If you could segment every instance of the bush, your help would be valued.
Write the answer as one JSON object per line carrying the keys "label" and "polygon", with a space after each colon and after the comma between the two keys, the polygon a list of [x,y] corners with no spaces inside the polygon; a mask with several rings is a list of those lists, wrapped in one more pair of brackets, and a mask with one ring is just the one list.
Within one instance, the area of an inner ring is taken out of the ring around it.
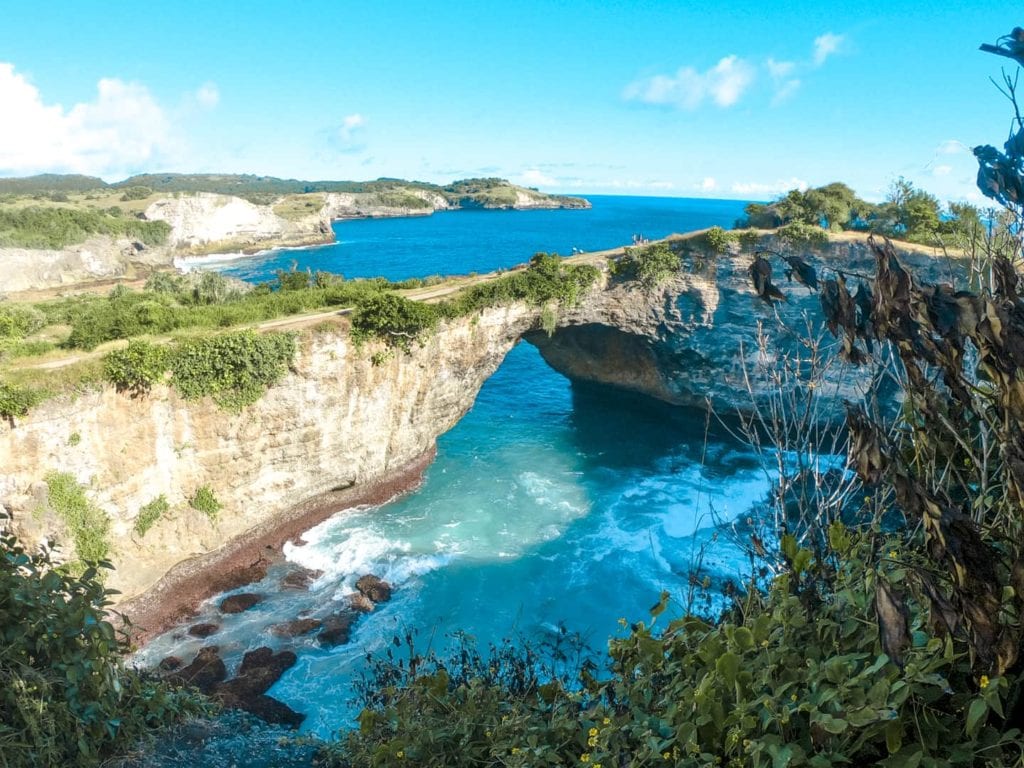
{"label": "bush", "polygon": [[794,222],[778,228],[777,235],[785,244],[791,247],[797,247],[818,248],[826,246],[829,242],[827,233],[820,226],[798,222]]}
{"label": "bush", "polygon": [[155,345],[148,342],[134,340],[129,342],[126,348],[108,353],[104,359],[104,377],[113,384],[121,392],[127,392],[137,397],[150,391],[152,385],[163,380],[168,368],[168,350],[164,347]]}
{"label": "bush", "polygon": [[140,537],[144,536],[156,521],[169,511],[170,506],[165,496],[161,494],[140,508],[134,524],[134,530]]}
{"label": "bush", "polygon": [[106,212],[76,208],[31,206],[24,208],[0,208],[0,246],[51,249],[58,249],[81,242],[90,236],[99,234],[134,239],[149,245],[158,245],[165,242],[171,230],[170,225],[162,221],[146,221],[133,218],[125,218]]}
{"label": "bush", "polygon": [[623,257],[610,261],[609,268],[612,275],[622,279],[639,281],[646,289],[651,289],[678,273],[682,265],[680,256],[665,243],[658,243],[642,248],[629,248]]}
{"label": "bush", "polygon": [[7,384],[0,381],[0,416],[6,419],[13,425],[13,419],[25,416],[30,409],[46,398],[47,393],[41,390]]}
{"label": "bush", "polygon": [[221,503],[217,499],[209,486],[204,485],[199,488],[189,500],[190,507],[204,514],[212,521],[216,521],[218,514],[222,507]]}
{"label": "bush", "polygon": [[690,615],[669,622],[661,634],[654,631],[658,617],[667,607],[668,594],[651,610],[652,624],[636,623],[626,635],[609,642],[611,676],[600,681],[586,664],[579,671],[578,682],[556,674],[538,675],[544,666],[536,657],[508,665],[499,658],[467,665],[465,650],[442,662],[410,654],[407,664],[381,661],[363,695],[359,726],[332,750],[336,766],[409,763],[424,766],[511,765],[674,766],[987,765],[1008,765],[1022,753],[1017,731],[1001,734],[997,725],[1006,709],[1006,678],[975,679],[956,639],[930,634],[923,602],[912,602],[909,623],[915,639],[893,659],[881,644],[876,609],[880,591],[906,584],[920,564],[893,551],[884,562],[876,555],[899,546],[876,533],[856,533],[837,523],[830,530],[831,547],[819,560],[789,537],[782,542],[789,569],[762,596],[754,589],[716,624]]}
{"label": "bush", "polygon": [[413,342],[420,341],[424,334],[436,328],[439,320],[439,314],[436,306],[413,301],[394,294],[379,294],[367,298],[361,301],[352,317],[352,337],[358,343],[373,338],[379,338],[390,346],[397,347],[409,352]]}
{"label": "bush", "polygon": [[739,239],[737,233],[730,231],[726,231],[722,227],[714,226],[709,229],[705,234],[705,238],[712,252],[718,254],[724,254],[732,243],[736,243]]}
{"label": "bush", "polygon": [[170,354],[171,384],[184,398],[192,400],[209,396],[223,408],[236,411],[257,401],[267,389],[281,379],[287,372],[296,351],[295,336],[287,333],[269,333],[261,335],[250,330],[216,336],[188,339],[179,343]]}
{"label": "bush", "polygon": [[92,768],[114,754],[126,752],[153,729],[208,710],[199,698],[142,677],[122,664],[121,654],[128,651],[107,619],[108,595],[95,568],[88,568],[78,577],[54,566],[45,552],[30,553],[0,527],[0,743],[0,764],[7,768],[66,765]]}
{"label": "bush", "polygon": [[94,505],[86,498],[84,490],[70,473],[50,472],[45,476],[48,492],[48,504],[66,525],[73,541],[78,562],[74,567],[82,570],[85,565],[94,566],[105,561],[109,553],[109,536],[110,520],[106,513]]}
{"label": "bush", "polygon": [[125,190],[121,197],[121,201],[129,201],[142,200],[153,194],[153,190],[146,186],[132,186],[125,189]]}

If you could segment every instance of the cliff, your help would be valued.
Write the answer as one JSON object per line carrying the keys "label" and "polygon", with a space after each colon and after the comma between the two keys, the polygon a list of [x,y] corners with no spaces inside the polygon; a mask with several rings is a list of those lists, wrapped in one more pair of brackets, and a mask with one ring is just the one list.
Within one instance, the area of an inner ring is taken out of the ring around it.
{"label": "cliff", "polygon": [[[676,405],[704,407],[709,401],[720,414],[747,412],[775,396],[781,384],[773,378],[783,357],[801,355],[806,370],[809,352],[805,339],[820,338],[824,419],[839,418],[843,399],[859,397],[870,383],[868,370],[847,364],[838,358],[839,343],[823,329],[820,295],[784,274],[789,268],[783,256],[799,256],[816,269],[820,282],[844,272],[853,291],[859,275],[874,275],[875,261],[862,234],[831,236],[829,244],[819,251],[789,246],[767,233],[757,247],[769,250],[774,282],[785,300],[768,303],[756,295],[749,270],[753,256],[733,245],[727,253],[713,253],[700,232],[666,239],[681,256],[683,269],[648,290],[636,281],[610,278],[575,308],[561,313],[554,334],[533,331],[526,336],[553,368],[573,380],[598,383],[632,391]],[[932,249],[898,243],[899,256],[915,274],[928,281],[950,282],[954,261],[936,258]]]}
{"label": "cliff", "polygon": [[417,216],[464,208],[487,209],[585,208],[591,205],[582,198],[549,195],[498,179],[469,179],[443,186],[397,180],[379,180],[372,182],[304,182],[263,177],[169,174],[138,176],[94,191],[79,190],[77,184],[93,183],[74,176],[70,194],[51,195],[61,202],[48,201],[39,191],[58,187],[63,176],[0,180],[0,186],[22,194],[36,193],[30,205],[45,210],[77,209],[101,214],[116,208],[123,216],[168,223],[172,231],[161,245],[147,245],[132,239],[96,234],[79,243],[47,250],[0,246],[0,294],[60,288],[84,287],[100,281],[143,278],[155,270],[170,268],[187,257],[219,253],[250,253],[282,247],[300,247],[334,242],[331,221],[341,219]]}
{"label": "cliff", "polygon": [[[237,414],[225,412],[209,401],[185,402],[164,386],[134,400],[109,388],[47,402],[16,423],[0,425],[0,501],[13,516],[14,529],[29,543],[53,537],[68,548],[69,532],[48,503],[45,475],[52,471],[71,473],[86,490],[87,498],[110,517],[111,560],[116,567],[108,582],[126,601],[154,587],[176,564],[193,561],[167,576],[159,589],[171,601],[203,598],[217,587],[216,580],[202,573],[202,565],[216,562],[236,568],[254,564],[263,554],[258,548],[238,549],[260,531],[268,535],[260,542],[270,546],[313,525],[340,507],[375,500],[399,489],[388,482],[397,474],[412,483],[431,455],[436,437],[452,427],[471,406],[479,388],[536,318],[537,311],[516,305],[484,311],[480,318],[451,321],[409,354],[393,356],[379,366],[370,362],[374,346],[355,349],[341,322],[304,333],[293,371],[258,402]],[[140,508],[163,493],[172,508],[142,537],[133,530]],[[214,520],[191,508],[186,500],[205,485],[223,506]]]}

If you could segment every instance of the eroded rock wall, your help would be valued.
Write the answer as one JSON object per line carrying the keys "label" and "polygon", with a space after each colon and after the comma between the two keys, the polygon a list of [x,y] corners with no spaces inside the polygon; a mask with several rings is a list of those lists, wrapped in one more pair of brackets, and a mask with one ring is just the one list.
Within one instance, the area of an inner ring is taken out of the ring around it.
{"label": "eroded rock wall", "polygon": [[[269,530],[293,519],[295,510],[308,510],[353,499],[352,492],[387,481],[389,473],[407,470],[431,452],[437,437],[452,427],[471,406],[480,387],[536,318],[536,310],[519,305],[485,311],[479,318],[451,321],[409,354],[397,354],[377,366],[371,362],[374,345],[357,350],[341,328],[305,332],[293,371],[255,404],[236,414],[225,412],[209,401],[185,402],[165,386],[135,400],[110,388],[45,403],[14,424],[0,424],[0,503],[13,513],[14,527],[26,542],[52,537],[69,547],[69,532],[47,503],[45,475],[53,471],[71,473],[87,490],[87,497],[111,517],[111,559],[116,567],[108,583],[128,598],[146,591],[177,563],[212,553],[255,529]],[[173,508],[142,537],[133,530],[140,508],[163,493]],[[214,521],[189,506],[188,499],[202,486],[208,486],[223,507]]]}

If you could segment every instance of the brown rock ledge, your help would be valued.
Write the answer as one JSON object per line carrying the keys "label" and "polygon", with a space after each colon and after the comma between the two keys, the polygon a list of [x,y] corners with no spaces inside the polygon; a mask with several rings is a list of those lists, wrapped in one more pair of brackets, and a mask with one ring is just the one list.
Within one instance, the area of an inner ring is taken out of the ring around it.
{"label": "brown rock ledge", "polygon": [[117,605],[114,610],[128,619],[127,630],[132,643],[140,647],[158,634],[193,617],[200,602],[214,595],[263,578],[269,565],[282,557],[282,547],[286,541],[298,539],[301,534],[342,510],[358,506],[383,504],[397,495],[411,491],[419,486],[424,471],[436,455],[436,447],[432,447],[415,459],[376,480],[319,496],[288,509],[210,553],[181,562],[172,568],[147,592]]}

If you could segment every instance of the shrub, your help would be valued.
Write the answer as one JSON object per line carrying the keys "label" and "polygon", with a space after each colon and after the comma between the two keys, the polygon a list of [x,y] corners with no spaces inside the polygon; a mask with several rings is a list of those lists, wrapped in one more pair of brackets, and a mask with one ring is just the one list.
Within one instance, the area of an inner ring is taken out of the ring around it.
{"label": "shrub", "polygon": [[332,749],[335,765],[397,764],[401,759],[422,766],[510,765],[697,766],[962,765],[1007,765],[1022,754],[1017,731],[1001,734],[996,726],[1006,709],[1006,678],[975,680],[956,640],[929,632],[923,594],[910,605],[909,625],[915,639],[891,658],[881,644],[877,608],[882,591],[906,584],[920,564],[895,552],[882,562],[876,555],[899,546],[876,533],[852,531],[836,522],[830,531],[831,548],[818,559],[788,536],[782,543],[788,566],[763,596],[754,589],[716,623],[689,615],[670,621],[660,633],[653,630],[668,601],[668,592],[651,611],[651,625],[640,622],[609,644],[610,675],[601,681],[585,663],[579,670],[578,683],[564,675],[537,673],[545,667],[536,657],[508,665],[499,658],[467,664],[465,650],[441,661],[412,654],[401,663],[381,660],[363,696],[358,728]]}
{"label": "shrub", "polygon": [[257,401],[267,389],[281,379],[287,372],[296,351],[295,336],[288,333],[275,333],[259,334],[249,330],[215,336],[188,339],[179,343],[169,355],[171,374],[170,384],[186,399],[197,399],[210,395],[222,408],[236,411]]}
{"label": "shrub", "polygon": [[665,243],[657,243],[647,247],[627,249],[625,255],[609,262],[609,267],[611,274],[622,279],[639,281],[646,289],[651,289],[678,272],[682,264],[680,256]]}
{"label": "shrub", "polygon": [[134,524],[134,530],[140,537],[144,536],[156,521],[169,511],[170,506],[165,496],[161,494],[140,508]]}
{"label": "shrub", "polygon": [[0,382],[0,417],[7,419],[13,426],[13,419],[25,416],[29,410],[43,400],[48,394],[42,390],[8,384]]}
{"label": "shrub", "polygon": [[379,338],[390,346],[397,347],[409,352],[413,342],[420,341],[424,334],[436,328],[439,320],[439,314],[436,306],[410,300],[395,294],[380,294],[367,297],[361,301],[352,317],[352,338],[358,343],[373,338]]}
{"label": "shrub", "polygon": [[222,508],[221,504],[217,499],[209,486],[204,485],[197,489],[193,495],[189,500],[189,506],[205,515],[212,521],[216,521],[219,512]]}
{"label": "shrub", "polygon": [[721,227],[715,226],[709,229],[705,234],[705,238],[711,251],[718,254],[724,254],[732,243],[738,242],[738,235],[734,232],[725,230]]}
{"label": "shrub", "polygon": [[784,243],[791,247],[799,247],[818,248],[826,246],[829,242],[827,233],[820,226],[798,222],[793,222],[778,228],[777,235]]}
{"label": "shrub", "polygon": [[32,307],[17,305],[0,306],[0,338],[14,338],[19,339],[31,334],[43,327],[46,323],[46,319],[42,312]]}
{"label": "shrub", "polygon": [[747,251],[751,251],[755,249],[760,242],[761,234],[755,229],[744,229],[736,232],[741,249]]}
{"label": "shrub", "polygon": [[153,384],[160,382],[164,377],[168,368],[168,350],[164,347],[141,341],[133,340],[123,349],[110,352],[104,357],[104,377],[113,384],[121,392],[127,392],[136,397],[150,391]]}
{"label": "shrub", "polygon": [[130,201],[141,200],[146,198],[153,194],[153,190],[146,186],[132,186],[125,189],[121,197],[121,201]]}
{"label": "shrub", "polygon": [[45,551],[31,553],[0,527],[0,745],[0,764],[7,768],[66,765],[93,768],[113,755],[127,751],[152,730],[187,716],[204,713],[210,709],[192,694],[173,690],[124,667],[121,655],[127,649],[107,619],[108,595],[95,567],[76,576],[54,567]]}
{"label": "shrub", "polygon": [[58,249],[83,241],[91,235],[101,234],[138,240],[148,245],[161,245],[170,233],[171,227],[164,221],[146,221],[134,218],[123,218],[107,211],[103,212],[78,208],[29,206],[25,208],[0,208],[0,246],[52,249]]}
{"label": "shrub", "polygon": [[109,543],[108,539],[110,520],[106,513],[94,505],[86,498],[84,490],[70,473],[63,473],[53,471],[44,476],[48,491],[48,504],[66,525],[73,541],[78,562],[75,567],[80,569],[86,565],[95,565],[105,561],[109,553]]}

